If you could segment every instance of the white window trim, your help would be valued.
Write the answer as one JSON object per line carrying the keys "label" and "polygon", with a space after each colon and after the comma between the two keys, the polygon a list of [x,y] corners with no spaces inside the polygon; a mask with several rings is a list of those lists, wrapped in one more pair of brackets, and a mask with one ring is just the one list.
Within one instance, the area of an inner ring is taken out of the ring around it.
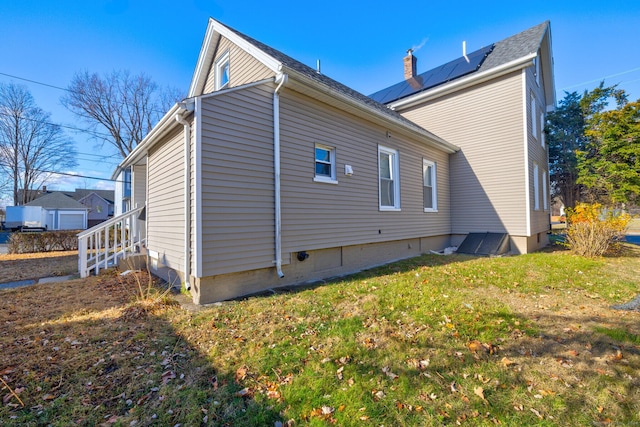
{"label": "white window trim", "polygon": [[539,117],[540,117],[540,128],[541,126],[540,133],[540,137],[541,147],[545,149],[546,140],[545,142],[544,126],[545,122],[544,113],[541,109]]}
{"label": "white window trim", "polygon": [[532,129],[532,136],[536,139],[538,139],[537,120],[537,116],[536,112],[537,108],[536,103],[536,99],[532,91],[530,97],[531,95],[530,108],[531,109],[530,113]]}
{"label": "white window trim", "polygon": [[[316,143],[314,146],[314,177],[313,181],[316,182],[334,184],[338,184],[336,172],[336,151],[335,147],[331,147],[323,144]],[[331,177],[320,175],[315,175],[315,167],[317,160],[315,153],[315,150],[318,148],[329,151],[330,155]]]}
{"label": "white window trim", "polygon": [[[380,211],[400,211],[400,187],[399,164],[399,154],[398,150],[389,148],[379,145],[378,148],[378,164],[379,208]],[[381,179],[380,174],[380,154],[383,153],[392,156],[391,173],[391,180],[393,181],[394,197],[394,206],[383,206],[382,202],[380,182]]]}
{"label": "white window trim", "polygon": [[543,170],[542,173],[542,182],[543,202],[543,208],[546,212],[549,208],[548,199],[548,192],[547,175],[547,171]]}
{"label": "white window trim", "polygon": [[229,51],[227,51],[215,62],[215,90],[219,90],[224,88],[228,86],[230,81],[230,71],[229,74],[229,80],[223,85],[221,85],[221,70],[225,64],[229,64],[230,69],[229,55]]}
{"label": "white window trim", "polygon": [[540,210],[540,196],[539,191],[540,193],[539,182],[539,167],[538,165],[535,161],[533,164],[533,181],[534,203],[534,210]]}
{"label": "white window trim", "polygon": [[432,184],[432,196],[433,208],[425,208],[423,199],[423,206],[424,212],[438,212],[437,195],[437,166],[435,162],[427,160],[428,159],[423,159],[423,188],[425,185],[424,180],[424,176],[426,168],[430,166],[432,167],[432,172],[431,176]]}

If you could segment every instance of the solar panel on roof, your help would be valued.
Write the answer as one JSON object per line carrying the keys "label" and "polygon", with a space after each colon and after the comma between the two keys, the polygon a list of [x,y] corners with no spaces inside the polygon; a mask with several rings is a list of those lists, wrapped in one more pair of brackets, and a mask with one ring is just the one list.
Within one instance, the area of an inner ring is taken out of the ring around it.
{"label": "solar panel on roof", "polygon": [[428,71],[417,76],[410,82],[405,80],[375,93],[369,96],[376,101],[385,104],[414,94],[437,86],[456,79],[478,70],[488,55],[492,51],[494,46],[490,46],[477,50],[467,55],[468,60],[462,57]]}

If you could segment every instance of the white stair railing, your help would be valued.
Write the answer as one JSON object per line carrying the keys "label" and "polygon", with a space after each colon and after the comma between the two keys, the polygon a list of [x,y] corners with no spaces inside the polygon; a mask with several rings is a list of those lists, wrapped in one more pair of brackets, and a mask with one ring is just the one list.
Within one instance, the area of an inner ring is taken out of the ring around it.
{"label": "white stair railing", "polygon": [[143,228],[139,223],[138,218],[145,207],[143,206],[128,211],[121,215],[101,223],[78,234],[78,245],[79,257],[78,264],[80,276],[84,278],[89,276],[93,270],[96,276],[101,269],[105,269],[118,263],[120,259],[125,259],[130,256],[139,253],[146,240]]}

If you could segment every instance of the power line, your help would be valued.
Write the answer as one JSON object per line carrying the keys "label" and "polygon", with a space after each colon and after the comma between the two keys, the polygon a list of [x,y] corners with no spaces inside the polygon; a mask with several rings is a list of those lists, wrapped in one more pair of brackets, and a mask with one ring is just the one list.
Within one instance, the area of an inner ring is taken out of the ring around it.
{"label": "power line", "polygon": [[69,89],[37,81],[17,76],[5,73],[0,72],[0,75],[3,75],[12,78],[44,86],[73,93],[73,91],[69,90]]}
{"label": "power line", "polygon": [[[0,75],[20,80],[39,85],[63,91],[80,95],[84,95],[84,93],[80,92],[54,85],[34,80],[6,73],[0,72]],[[160,111],[162,110],[151,109],[150,111],[165,115],[166,111]],[[120,105],[126,105],[124,102]]]}
{"label": "power line", "polygon": [[66,176],[77,178],[80,178],[98,180],[107,181],[119,183],[121,182],[125,182],[125,181],[114,179],[100,177],[96,177],[85,175],[75,174],[62,172],[58,172],[45,170],[37,170],[42,173],[47,173]]}
{"label": "power line", "polygon": [[[38,120],[26,117],[19,116],[20,119],[49,125],[54,126],[90,134],[97,137],[108,138],[112,137],[110,135],[88,130],[86,129],[82,129],[66,125],[49,122],[42,120]],[[16,117],[12,115],[2,112],[0,114],[9,117]]]}
{"label": "power line", "polygon": [[604,80],[609,79],[623,75],[635,72],[640,71],[640,67],[636,67],[638,68],[635,68],[624,71],[610,75],[595,79],[576,84],[563,88],[563,90],[569,89],[581,86],[584,86],[588,84],[596,82],[600,82]]}

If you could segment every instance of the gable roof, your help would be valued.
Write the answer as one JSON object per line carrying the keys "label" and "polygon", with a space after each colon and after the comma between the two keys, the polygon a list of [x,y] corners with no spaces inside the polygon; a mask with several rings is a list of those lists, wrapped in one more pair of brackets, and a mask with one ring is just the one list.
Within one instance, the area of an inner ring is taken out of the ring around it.
{"label": "gable roof", "polygon": [[404,128],[422,137],[428,139],[439,148],[451,153],[457,151],[458,147],[442,139],[380,103],[327,76],[279,51],[215,20],[211,17],[189,91],[189,98],[200,95],[206,81],[208,69],[213,59],[219,37],[223,36],[242,48],[277,74],[285,73],[302,85],[302,89],[306,94],[344,108],[345,103],[349,105],[348,111],[366,114]]}
{"label": "gable roof", "polygon": [[86,210],[86,206],[83,205],[77,201],[61,192],[52,192],[36,199],[24,205],[27,206],[40,206],[49,209],[82,209]]}
{"label": "gable roof", "polygon": [[[467,63],[463,56],[419,75],[425,83],[417,87],[413,87],[408,83],[404,81],[372,94],[371,97],[394,108],[416,97],[422,93],[428,93],[433,89],[441,90],[451,83],[456,83],[482,76],[497,76],[499,72],[509,71],[533,65],[533,59],[537,57],[542,47],[545,36],[550,33],[550,22],[546,21],[491,45],[468,54],[470,67],[477,63],[476,68],[464,73],[442,75],[441,69],[455,69],[457,65]],[[548,62],[551,62],[550,46],[548,52],[540,52],[540,56],[548,53]],[[547,64],[547,74],[552,74],[552,64]],[[553,87],[553,79],[549,78],[548,84]],[[548,100],[554,100],[556,95],[549,95]],[[551,87],[549,92],[554,94],[555,88]]]}
{"label": "gable roof", "polygon": [[112,204],[115,197],[115,193],[114,190],[109,190],[87,189],[78,189],[76,188],[74,192],[66,192],[64,193],[78,201],[82,200],[88,196],[93,193],[103,199],[107,202]]}
{"label": "gable roof", "polygon": [[494,68],[530,54],[535,54],[540,47],[544,36],[550,25],[550,21],[546,21],[496,43],[493,50],[482,65],[478,71],[485,71]]}
{"label": "gable roof", "polygon": [[476,71],[481,67],[487,57],[492,52],[494,45],[477,50],[467,55],[467,58],[461,57],[440,66],[427,71],[416,76],[410,80],[404,80],[387,88],[370,95],[371,98],[381,103],[388,103],[414,94],[459,78]]}

